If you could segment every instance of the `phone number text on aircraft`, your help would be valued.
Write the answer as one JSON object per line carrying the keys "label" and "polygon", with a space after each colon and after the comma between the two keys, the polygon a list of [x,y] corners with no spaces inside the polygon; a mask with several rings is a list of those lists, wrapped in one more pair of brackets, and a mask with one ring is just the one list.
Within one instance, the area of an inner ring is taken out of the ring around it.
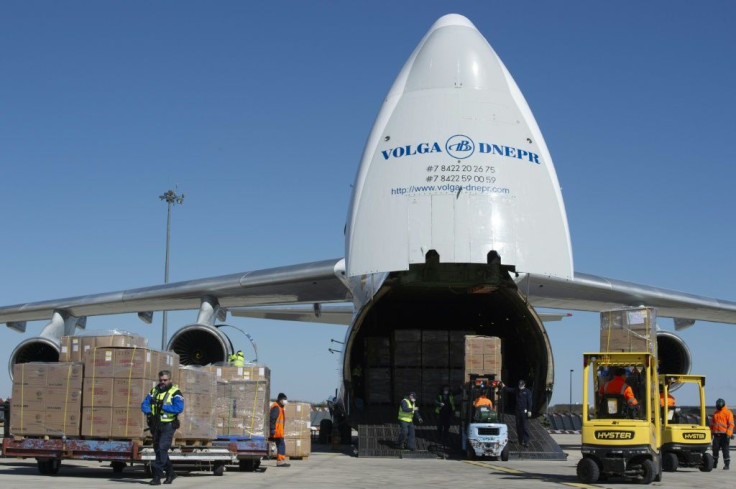
{"label": "phone number text on aircraft", "polygon": [[[435,164],[426,166],[426,171],[431,174],[424,179],[428,183],[442,182],[461,183],[485,183],[489,184],[496,183],[497,179],[494,175],[496,171],[495,166],[488,166],[464,164]],[[450,173],[448,174],[437,174],[439,173]]]}

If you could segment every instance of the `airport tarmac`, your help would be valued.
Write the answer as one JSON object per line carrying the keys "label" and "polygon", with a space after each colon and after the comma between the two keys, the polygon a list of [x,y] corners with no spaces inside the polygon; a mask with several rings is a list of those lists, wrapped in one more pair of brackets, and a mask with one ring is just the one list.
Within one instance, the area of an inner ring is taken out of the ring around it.
{"label": "airport tarmac", "polygon": [[[226,472],[221,478],[205,472],[193,472],[177,478],[171,487],[188,488],[201,488],[203,484],[216,484],[218,488],[271,488],[275,486],[307,488],[348,487],[352,489],[385,487],[457,487],[461,484],[464,489],[478,487],[531,488],[578,487],[602,487],[622,489],[641,485],[618,481],[609,481],[591,486],[579,483],[575,474],[576,463],[580,458],[579,435],[553,435],[568,455],[567,461],[511,460],[507,462],[428,459],[356,458],[350,449],[338,452],[316,450],[306,460],[293,460],[290,468],[275,468],[275,460],[264,460],[258,472]],[[43,476],[38,473],[34,460],[0,459],[0,486],[4,488],[38,488],[50,483],[55,489],[74,488],[111,488],[132,487],[120,484],[147,485],[150,479],[139,469],[126,469],[121,475],[114,475],[108,465],[95,462],[64,461],[57,476]],[[689,489],[706,484],[710,487],[728,487],[736,479],[736,474],[719,469],[705,474],[696,469],[681,469],[674,473],[665,473],[662,482],[650,485]]]}

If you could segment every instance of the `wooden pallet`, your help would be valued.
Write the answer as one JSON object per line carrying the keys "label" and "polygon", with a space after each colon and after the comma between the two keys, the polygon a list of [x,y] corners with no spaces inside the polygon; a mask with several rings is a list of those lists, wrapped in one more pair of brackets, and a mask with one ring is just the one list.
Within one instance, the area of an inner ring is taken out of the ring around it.
{"label": "wooden pallet", "polygon": [[302,456],[287,456],[288,460],[296,460],[300,461],[303,460],[305,461],[309,459],[309,455],[304,455]]}

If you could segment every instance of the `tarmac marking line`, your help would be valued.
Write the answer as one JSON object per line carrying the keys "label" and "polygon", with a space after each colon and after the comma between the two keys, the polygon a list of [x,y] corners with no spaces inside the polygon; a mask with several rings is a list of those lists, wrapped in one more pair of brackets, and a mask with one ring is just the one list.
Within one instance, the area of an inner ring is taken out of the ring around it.
{"label": "tarmac marking line", "polygon": [[522,474],[525,472],[514,469],[506,468],[507,467],[498,466],[486,463],[473,461],[468,461],[464,461],[469,464],[476,465],[482,467],[509,473],[514,474]]}
{"label": "tarmac marking line", "polygon": [[598,489],[602,486],[597,486],[580,483],[570,483],[565,482],[561,483],[561,484],[565,485],[582,489]]}

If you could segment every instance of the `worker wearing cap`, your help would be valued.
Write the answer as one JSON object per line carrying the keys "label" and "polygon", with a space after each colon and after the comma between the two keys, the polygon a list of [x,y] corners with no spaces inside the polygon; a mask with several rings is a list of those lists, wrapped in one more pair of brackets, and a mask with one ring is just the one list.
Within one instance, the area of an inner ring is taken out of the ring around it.
{"label": "worker wearing cap", "polygon": [[413,422],[416,414],[419,423],[424,422],[418,412],[418,408],[416,405],[416,396],[414,392],[411,392],[401,401],[398,413],[398,417],[400,428],[400,434],[397,443],[398,448],[403,450],[405,441],[409,450],[415,451],[415,428]]}
{"label": "worker wearing cap", "polygon": [[231,354],[229,357],[229,362],[234,366],[239,367],[243,367],[245,364],[245,358],[243,353],[242,350],[238,350],[235,354]]}
{"label": "worker wearing cap", "polygon": [[723,470],[729,470],[730,466],[729,440],[733,439],[734,419],[732,412],[725,406],[725,401],[720,397],[716,402],[716,411],[713,415],[710,425],[713,440],[712,443],[712,450],[714,459],[714,463],[713,467],[716,468],[718,463],[719,451],[722,451],[724,464]]}
{"label": "worker wearing cap", "polygon": [[284,406],[288,403],[287,396],[283,393],[279,393],[276,401],[272,403],[270,411],[270,423],[269,440],[275,442],[277,447],[277,467],[289,467],[290,463],[286,463],[284,434],[285,418]]}

